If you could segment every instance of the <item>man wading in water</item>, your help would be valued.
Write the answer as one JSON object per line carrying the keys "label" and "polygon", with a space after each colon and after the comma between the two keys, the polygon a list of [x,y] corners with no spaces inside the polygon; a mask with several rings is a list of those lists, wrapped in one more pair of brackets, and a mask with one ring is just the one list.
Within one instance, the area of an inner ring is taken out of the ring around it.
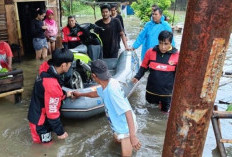
{"label": "man wading in water", "polygon": [[105,105],[106,117],[107,115],[111,128],[112,128],[114,137],[117,142],[121,143],[121,149],[123,157],[127,157],[132,155],[132,149],[139,150],[141,146],[141,144],[136,135],[137,125],[136,121],[136,117],[127,98],[124,97],[124,93],[118,81],[112,78],[109,73],[108,68],[105,62],[101,60],[96,60],[91,63],[92,78],[101,86],[96,89],[98,90],[87,93],[80,93],[76,91],[72,93],[76,97],[84,96],[89,97],[101,97]]}
{"label": "man wading in water", "polygon": [[98,20],[95,24],[104,29],[104,31],[96,31],[96,33],[98,33],[103,43],[103,58],[117,58],[118,56],[118,52],[120,48],[119,45],[119,40],[120,36],[122,40],[125,48],[127,50],[129,50],[129,48],[127,44],[125,34],[120,22],[117,18],[112,18],[110,17],[111,13],[111,9],[109,5],[102,5],[101,8],[102,19]]}

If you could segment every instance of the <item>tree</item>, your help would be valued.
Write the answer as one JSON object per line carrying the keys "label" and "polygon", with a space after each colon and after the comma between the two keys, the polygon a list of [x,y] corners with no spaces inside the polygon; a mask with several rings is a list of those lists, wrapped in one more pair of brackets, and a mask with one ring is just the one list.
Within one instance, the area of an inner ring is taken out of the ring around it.
{"label": "tree", "polygon": [[132,5],[131,5],[134,10],[136,16],[139,17],[142,22],[145,23],[149,21],[151,17],[151,13],[152,11],[151,6],[154,4],[158,5],[163,11],[163,14],[167,15],[165,16],[170,16],[167,10],[169,8],[170,8],[172,2],[176,0],[137,0],[137,2],[133,2]]}

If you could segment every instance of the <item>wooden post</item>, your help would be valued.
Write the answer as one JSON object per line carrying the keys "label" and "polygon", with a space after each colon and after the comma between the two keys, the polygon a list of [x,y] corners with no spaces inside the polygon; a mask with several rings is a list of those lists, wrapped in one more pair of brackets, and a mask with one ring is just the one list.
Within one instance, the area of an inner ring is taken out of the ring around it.
{"label": "wooden post", "polygon": [[[220,136],[222,136],[221,131],[221,127],[219,118],[217,118],[217,122],[219,129]],[[218,106],[216,105],[214,105],[214,111],[218,111]],[[212,119],[212,118],[211,117],[211,119]]]}
{"label": "wooden post", "polygon": [[212,117],[211,119],[213,127],[216,140],[218,149],[219,149],[220,153],[222,157],[226,157],[227,155],[226,156],[226,151],[223,143],[220,142],[221,137],[222,138],[219,125],[218,124],[218,118]]}
{"label": "wooden post", "polygon": [[224,62],[231,32],[232,22],[232,0],[189,0],[187,10],[181,46],[180,52],[180,56],[176,74],[175,82],[170,112],[167,126],[164,146],[162,156],[165,157],[193,157],[195,156],[200,157],[202,154],[215,100],[220,78],[222,73],[222,69]]}

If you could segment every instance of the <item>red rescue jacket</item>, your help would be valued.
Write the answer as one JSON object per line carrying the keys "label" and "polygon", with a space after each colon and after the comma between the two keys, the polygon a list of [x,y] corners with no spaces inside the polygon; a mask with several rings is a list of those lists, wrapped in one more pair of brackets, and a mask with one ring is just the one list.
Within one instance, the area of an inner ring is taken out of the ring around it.
{"label": "red rescue jacket", "polygon": [[136,74],[135,78],[140,79],[149,68],[150,71],[150,75],[149,73],[148,80],[146,90],[157,95],[164,96],[170,96],[172,93],[175,75],[176,68],[178,61],[179,57],[179,53],[176,48],[173,47],[171,50],[165,53],[161,53],[158,47],[159,46],[153,47],[155,48],[150,49],[146,52],[145,57],[141,65],[138,73]]}
{"label": "red rescue jacket", "polygon": [[83,32],[79,30],[77,33],[78,34],[73,35],[69,34],[71,33],[71,29],[73,29],[68,26],[67,26],[63,28],[62,31],[62,42],[63,44],[67,44],[68,47],[66,48],[70,49],[74,48],[79,45],[80,45],[81,40],[80,37],[82,34],[83,36]]}
{"label": "red rescue jacket", "polygon": [[59,83],[60,75],[57,74],[53,66],[49,66],[47,62],[45,62],[41,65],[40,69],[40,73],[35,82],[32,94],[31,102],[29,107],[28,116],[28,120],[32,123],[36,125],[41,126],[45,125],[45,121],[47,121],[48,122],[50,127],[58,136],[63,134],[64,130],[62,124],[60,120],[60,109],[62,101],[65,97],[65,96]]}

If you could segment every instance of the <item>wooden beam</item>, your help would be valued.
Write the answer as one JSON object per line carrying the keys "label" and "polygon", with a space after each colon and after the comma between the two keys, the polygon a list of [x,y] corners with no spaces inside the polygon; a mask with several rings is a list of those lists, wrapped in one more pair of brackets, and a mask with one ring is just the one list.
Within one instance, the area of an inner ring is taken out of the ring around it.
{"label": "wooden beam", "polygon": [[23,88],[21,89],[15,90],[3,93],[0,94],[0,98],[4,97],[15,94],[21,93],[25,90]]}
{"label": "wooden beam", "polygon": [[43,1],[47,2],[49,0],[14,0],[14,2],[34,2]]}
{"label": "wooden beam", "polygon": [[6,24],[7,28],[8,38],[9,44],[19,44],[19,37],[17,31],[17,24],[15,12],[15,8],[14,5],[5,5],[6,13],[6,18],[7,26]]}
{"label": "wooden beam", "polygon": [[220,139],[220,142],[223,143],[231,143],[232,145],[232,140],[230,139]]}

